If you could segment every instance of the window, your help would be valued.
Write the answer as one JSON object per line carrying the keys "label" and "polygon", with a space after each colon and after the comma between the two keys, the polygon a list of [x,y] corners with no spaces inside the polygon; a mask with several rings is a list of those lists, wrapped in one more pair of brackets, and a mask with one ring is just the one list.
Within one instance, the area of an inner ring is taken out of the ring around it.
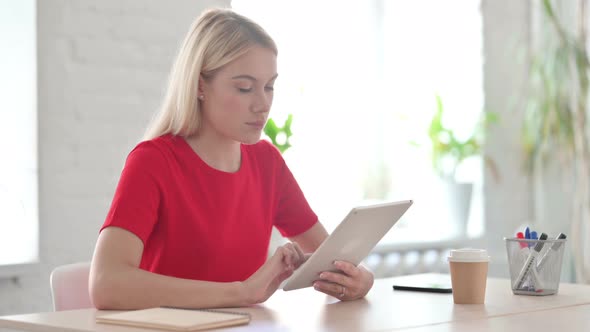
{"label": "window", "polygon": [[[401,237],[426,240],[454,237],[445,216],[444,192],[432,169],[429,151],[428,126],[436,108],[436,95],[440,95],[446,108],[445,121],[461,135],[469,136],[483,110],[482,20],[478,1],[450,1],[430,0],[408,1],[294,1],[290,2],[235,0],[231,3],[235,10],[257,21],[274,37],[279,49],[278,67],[279,74],[271,116],[280,124],[290,112],[294,116],[292,146],[284,155],[312,206],[330,232],[353,206],[388,200],[412,199],[416,202],[397,227],[406,230],[402,232],[390,232],[384,242],[399,241]],[[475,185],[471,211],[470,233],[482,233],[481,186]],[[473,160],[465,164],[459,175],[477,184],[481,183],[481,162]]]}
{"label": "window", "polygon": [[35,0],[9,0],[0,11],[0,39],[3,43],[0,55],[0,89],[3,93],[0,104],[0,265],[9,265],[34,262],[38,257],[38,212],[37,185],[38,179],[37,156],[36,68],[36,47]]}

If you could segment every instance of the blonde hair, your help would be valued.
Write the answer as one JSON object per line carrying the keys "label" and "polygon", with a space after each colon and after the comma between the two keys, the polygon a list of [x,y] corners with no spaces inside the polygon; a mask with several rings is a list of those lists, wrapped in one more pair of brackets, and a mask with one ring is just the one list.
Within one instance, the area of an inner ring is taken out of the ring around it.
{"label": "blonde hair", "polygon": [[210,79],[220,68],[238,58],[255,45],[270,49],[277,55],[276,44],[263,28],[251,20],[228,9],[211,9],[202,13],[193,23],[183,42],[171,71],[167,91],[160,110],[149,126],[144,135],[143,140],[149,140],[165,134],[172,134],[186,137],[196,134],[199,128],[201,120],[200,109],[200,102],[197,97],[199,86],[199,76],[205,80]]}

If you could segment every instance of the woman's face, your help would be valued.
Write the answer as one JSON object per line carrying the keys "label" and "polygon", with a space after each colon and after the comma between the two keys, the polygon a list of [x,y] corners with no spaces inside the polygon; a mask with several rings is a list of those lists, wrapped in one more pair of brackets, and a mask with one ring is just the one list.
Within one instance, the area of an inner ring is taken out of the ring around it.
{"label": "woman's face", "polygon": [[255,46],[246,53],[223,67],[210,79],[201,81],[202,85],[201,94],[204,98],[201,102],[202,110],[202,120],[203,132],[213,132],[221,139],[225,138],[248,144],[253,144],[259,141],[268,117],[273,98],[273,87],[277,74],[276,56],[272,50],[266,48]]}

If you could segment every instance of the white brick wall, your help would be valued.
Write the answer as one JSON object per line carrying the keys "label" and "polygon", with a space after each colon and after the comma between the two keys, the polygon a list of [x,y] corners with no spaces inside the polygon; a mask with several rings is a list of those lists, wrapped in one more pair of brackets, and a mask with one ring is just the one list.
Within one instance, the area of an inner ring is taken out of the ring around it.
{"label": "white brick wall", "polygon": [[191,22],[205,8],[211,6],[229,7],[230,0],[191,1],[187,0],[164,1],[160,0],[40,0],[37,5],[39,110],[40,230],[41,263],[39,269],[15,282],[0,279],[0,315],[52,310],[49,288],[49,273],[56,266],[72,262],[90,260],[94,247],[98,230],[104,219],[125,157],[141,136],[145,127],[159,104],[173,58]]}

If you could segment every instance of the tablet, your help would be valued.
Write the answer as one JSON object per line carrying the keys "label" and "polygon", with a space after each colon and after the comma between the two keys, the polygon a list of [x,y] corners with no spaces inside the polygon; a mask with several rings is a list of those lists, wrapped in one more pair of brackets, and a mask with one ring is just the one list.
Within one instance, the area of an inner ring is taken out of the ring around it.
{"label": "tablet", "polygon": [[358,265],[370,252],[383,237],[401,217],[412,204],[412,200],[407,200],[353,208],[332,233],[308,259],[305,263],[301,265],[285,283],[283,289],[285,291],[293,290],[312,286],[313,282],[318,279],[319,273],[326,271],[338,271],[332,263],[336,260],[346,261]]}

